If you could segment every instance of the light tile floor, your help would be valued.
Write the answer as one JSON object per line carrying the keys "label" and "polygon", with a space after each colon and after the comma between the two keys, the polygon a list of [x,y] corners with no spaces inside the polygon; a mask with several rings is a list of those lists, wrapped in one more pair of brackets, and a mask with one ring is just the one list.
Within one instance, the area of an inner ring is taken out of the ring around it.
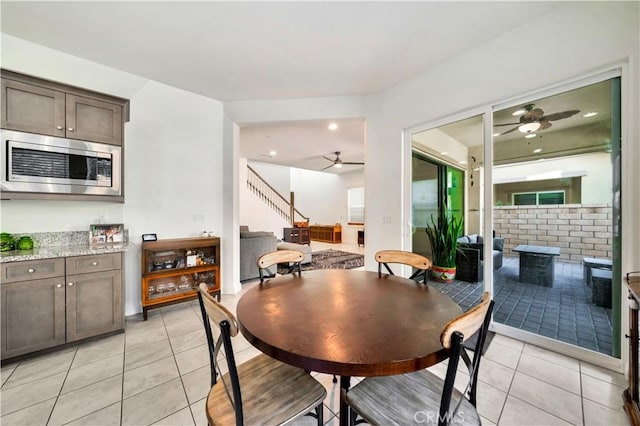
{"label": "light tile floor", "polygon": [[[185,303],[150,311],[148,321],[142,321],[141,317],[127,318],[125,333],[3,366],[0,373],[2,385],[0,392],[0,422],[3,426],[16,425],[206,425],[204,407],[209,385],[208,355],[197,302]],[[623,375],[496,334],[488,349],[481,365],[478,395],[478,409],[485,425],[549,425],[553,424],[604,425],[629,424],[622,408],[621,393],[626,385]],[[315,374],[328,390],[325,405],[325,422],[337,426],[339,389],[330,375]],[[259,353],[241,335],[234,340],[237,363],[244,362]],[[241,294],[231,296],[223,295],[222,302],[234,312]],[[436,374],[444,375],[446,362],[431,368]],[[465,373],[458,374],[457,386],[464,386]],[[297,424],[314,424],[313,418],[305,418]],[[244,284],[244,290],[256,283]]]}

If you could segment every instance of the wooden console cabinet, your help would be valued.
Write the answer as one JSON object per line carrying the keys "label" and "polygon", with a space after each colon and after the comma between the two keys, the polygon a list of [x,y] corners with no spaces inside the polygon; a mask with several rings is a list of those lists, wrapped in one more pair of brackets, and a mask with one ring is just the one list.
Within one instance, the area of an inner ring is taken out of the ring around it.
{"label": "wooden console cabinet", "polygon": [[629,319],[629,334],[625,336],[630,339],[629,348],[629,366],[628,377],[629,387],[623,393],[624,408],[629,417],[631,424],[635,426],[640,425],[640,408],[639,387],[640,383],[639,368],[639,340],[640,336],[639,329],[639,322],[638,312],[640,300],[640,271],[627,274],[625,281],[629,291],[629,310],[630,314]]}
{"label": "wooden console cabinet", "polygon": [[207,238],[201,237],[194,238],[170,239],[142,243],[142,273],[141,288],[143,312],[144,319],[147,320],[147,310],[196,298],[198,285],[203,282],[207,284],[210,293],[216,295],[220,302],[220,239],[216,237]]}
{"label": "wooden console cabinet", "polygon": [[301,244],[305,245],[310,244],[310,232],[309,228],[305,227],[301,228],[293,227],[295,228],[283,228],[283,238],[285,242],[289,242],[294,243]]}
{"label": "wooden console cabinet", "polygon": [[3,360],[83,339],[124,329],[122,274],[122,253],[102,254],[2,263],[1,305],[1,356]]}
{"label": "wooden console cabinet", "polygon": [[341,243],[341,225],[309,225],[310,239],[316,241],[326,242],[333,243]]}

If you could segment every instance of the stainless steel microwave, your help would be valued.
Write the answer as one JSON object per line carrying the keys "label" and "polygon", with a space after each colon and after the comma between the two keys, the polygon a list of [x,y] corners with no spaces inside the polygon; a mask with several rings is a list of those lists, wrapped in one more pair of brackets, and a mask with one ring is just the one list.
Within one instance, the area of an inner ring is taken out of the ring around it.
{"label": "stainless steel microwave", "polygon": [[0,189],[4,191],[121,196],[121,147],[97,143],[1,129],[3,159],[0,162],[2,178]]}

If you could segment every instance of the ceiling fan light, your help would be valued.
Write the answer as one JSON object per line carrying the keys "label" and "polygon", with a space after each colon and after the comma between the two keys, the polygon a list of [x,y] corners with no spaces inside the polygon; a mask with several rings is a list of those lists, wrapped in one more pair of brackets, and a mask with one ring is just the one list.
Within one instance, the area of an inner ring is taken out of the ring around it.
{"label": "ceiling fan light", "polygon": [[526,110],[524,109],[518,109],[512,113],[512,116],[517,116],[522,115],[526,113]]}
{"label": "ceiling fan light", "polygon": [[598,114],[597,112],[591,111],[592,112],[588,112],[583,115],[583,117],[587,118],[592,117]]}
{"label": "ceiling fan light", "polygon": [[526,135],[525,134],[525,138],[535,138],[537,135],[534,133],[530,133]]}
{"label": "ceiling fan light", "polygon": [[538,122],[533,122],[529,123],[526,123],[519,126],[518,129],[521,133],[531,133],[537,131],[541,126],[542,125]]}
{"label": "ceiling fan light", "polygon": [[342,168],[342,166],[343,166],[341,162],[339,163],[335,163],[334,166],[336,168]]}

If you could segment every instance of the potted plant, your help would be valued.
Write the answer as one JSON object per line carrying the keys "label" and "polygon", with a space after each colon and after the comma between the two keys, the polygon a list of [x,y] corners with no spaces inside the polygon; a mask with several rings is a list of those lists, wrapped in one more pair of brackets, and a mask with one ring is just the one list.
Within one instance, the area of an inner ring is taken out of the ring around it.
{"label": "potted plant", "polygon": [[432,224],[427,226],[426,230],[432,249],[432,263],[431,274],[436,281],[451,283],[455,277],[456,269],[456,264],[457,240],[460,236],[463,230],[463,219],[455,217],[441,210],[437,221],[431,216]]}

